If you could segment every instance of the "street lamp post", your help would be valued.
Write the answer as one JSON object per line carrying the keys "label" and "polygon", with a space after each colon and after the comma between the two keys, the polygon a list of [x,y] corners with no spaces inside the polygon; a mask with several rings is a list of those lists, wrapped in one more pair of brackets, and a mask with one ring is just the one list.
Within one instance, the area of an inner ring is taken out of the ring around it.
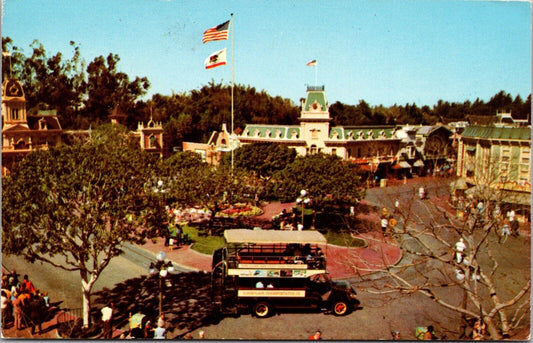
{"label": "street lamp post", "polygon": [[305,190],[301,190],[300,193],[300,197],[297,198],[296,201],[297,204],[301,204],[302,208],[301,213],[302,218],[302,222],[301,224],[303,230],[304,224],[304,211],[305,205],[307,205],[311,202],[311,198],[308,195],[307,191]]}
{"label": "street lamp post", "polygon": [[172,272],[175,270],[171,261],[165,262],[166,254],[161,251],[155,256],[157,260],[155,264],[150,262],[149,273],[154,276],[156,272],[159,279],[159,315],[161,315],[163,311],[162,310],[163,298],[162,285],[162,281],[168,274],[168,272]]}

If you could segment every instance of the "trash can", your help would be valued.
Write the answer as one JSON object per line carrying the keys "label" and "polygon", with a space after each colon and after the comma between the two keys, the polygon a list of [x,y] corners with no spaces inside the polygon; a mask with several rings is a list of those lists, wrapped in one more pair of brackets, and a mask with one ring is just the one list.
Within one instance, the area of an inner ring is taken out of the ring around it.
{"label": "trash can", "polygon": [[387,179],[384,178],[380,180],[380,187],[382,187],[382,188],[387,186]]}

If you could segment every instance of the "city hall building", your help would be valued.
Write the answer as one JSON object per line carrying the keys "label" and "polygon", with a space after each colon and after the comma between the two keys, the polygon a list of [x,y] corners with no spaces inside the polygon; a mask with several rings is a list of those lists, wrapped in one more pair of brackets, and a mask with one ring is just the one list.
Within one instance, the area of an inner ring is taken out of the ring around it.
{"label": "city hall building", "polygon": [[330,126],[331,120],[324,86],[308,86],[306,96],[301,103],[301,111],[298,125],[247,124],[240,135],[228,133],[224,125],[221,132],[214,133],[207,144],[183,142],[183,151],[194,151],[201,154],[208,163],[217,164],[221,155],[242,145],[254,143],[269,143],[282,144],[294,149],[301,156],[318,153],[335,155],[345,160],[359,165],[362,170],[380,178],[400,177],[426,173],[429,164],[429,169],[451,163],[455,152],[452,146],[451,131],[443,125],[431,126],[416,126],[411,125],[397,126],[384,125],[370,126]]}

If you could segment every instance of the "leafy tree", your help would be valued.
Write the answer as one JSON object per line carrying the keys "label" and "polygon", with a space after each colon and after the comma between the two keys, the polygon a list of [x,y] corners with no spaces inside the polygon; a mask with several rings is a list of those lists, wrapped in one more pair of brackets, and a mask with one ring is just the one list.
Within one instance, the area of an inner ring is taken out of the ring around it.
{"label": "leafy tree", "polygon": [[130,81],[128,75],[117,70],[117,65],[121,58],[116,54],[110,54],[105,59],[102,55],[94,59],[87,67],[87,98],[84,102],[85,108],[84,114],[97,122],[102,122],[107,121],[107,117],[112,109],[118,105],[126,114],[132,109],[133,105],[137,98],[145,94],[150,85],[149,80],[145,77],[141,78],[137,77],[132,81]]}
{"label": "leafy tree", "polygon": [[[39,260],[68,271],[78,271],[81,279],[83,296],[83,322],[85,326],[90,325],[90,296],[93,285],[112,259],[121,254],[124,243],[129,242],[141,244],[148,238],[154,237],[163,221],[165,212],[161,202],[144,187],[157,161],[153,156],[131,147],[125,130],[112,126],[105,129],[93,131],[87,141],[45,150],[34,151],[18,164],[11,174],[3,179],[2,223],[2,253],[20,255],[32,262]],[[56,256],[62,258],[63,262],[57,262]]]}
{"label": "leafy tree", "polygon": [[338,156],[319,154],[299,156],[294,161],[281,171],[276,172],[273,176],[270,188],[270,193],[283,201],[292,201],[299,196],[301,190],[306,190],[313,198],[313,202],[315,209],[320,209],[326,202],[333,202],[343,205],[353,205],[365,196],[363,184],[353,165],[344,163]]}
{"label": "leafy tree", "polygon": [[[272,176],[276,172],[283,169],[288,165],[293,162],[296,156],[296,151],[281,144],[267,143],[254,143],[242,146],[234,151],[234,166],[237,168],[241,168],[255,173],[260,178],[268,181]],[[224,158],[223,162],[229,165],[231,156],[228,153]]]}
{"label": "leafy tree", "polygon": [[166,197],[176,208],[184,208],[200,206],[208,210],[211,214],[209,224],[209,235],[213,233],[213,225],[216,213],[219,212],[222,204],[233,204],[237,202],[249,200],[257,193],[257,187],[258,183],[255,177],[242,169],[232,169],[228,166],[221,165],[216,168],[200,160],[196,153],[181,152],[165,161],[160,176],[167,189]]}

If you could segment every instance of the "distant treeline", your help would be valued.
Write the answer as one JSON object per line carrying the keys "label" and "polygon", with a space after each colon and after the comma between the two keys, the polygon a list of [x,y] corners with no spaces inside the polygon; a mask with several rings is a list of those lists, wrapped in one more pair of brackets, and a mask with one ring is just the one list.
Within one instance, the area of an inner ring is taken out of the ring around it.
{"label": "distant treeline", "polygon": [[[230,125],[231,109],[231,87],[213,81],[202,87],[185,93],[168,95],[156,94],[148,100],[140,100],[151,86],[147,77],[136,77],[131,81],[128,75],[118,70],[119,56],[111,53],[107,57],[99,56],[87,64],[81,56],[78,45],[72,41],[73,56],[68,60],[59,52],[52,56],[48,56],[43,46],[37,40],[31,44],[32,56],[26,56],[23,51],[14,45],[11,39],[2,37],[3,52],[9,52],[10,56],[3,54],[2,59],[3,80],[7,77],[17,78],[23,85],[27,101],[28,113],[35,113],[39,110],[56,109],[61,123],[64,129],[85,129],[103,122],[109,122],[108,115],[114,110],[127,115],[125,125],[135,130],[138,122],[147,122],[150,118],[164,125],[168,147],[181,145],[182,141],[206,142],[213,131],[220,130],[223,123]],[[418,107],[416,103],[386,107],[381,105],[372,107],[362,99],[356,106],[337,102],[329,105],[333,125],[372,125],[419,124],[430,125],[434,123],[466,120],[469,115],[480,115],[495,116],[497,111],[511,111],[515,118],[530,119],[531,107],[531,93],[525,101],[518,95],[514,97],[502,90],[486,102],[478,98],[473,102],[455,103],[439,100],[436,105]],[[237,132],[242,131],[247,123],[297,125],[301,105],[280,96],[274,97],[251,86],[236,85],[234,89],[234,127]]]}

